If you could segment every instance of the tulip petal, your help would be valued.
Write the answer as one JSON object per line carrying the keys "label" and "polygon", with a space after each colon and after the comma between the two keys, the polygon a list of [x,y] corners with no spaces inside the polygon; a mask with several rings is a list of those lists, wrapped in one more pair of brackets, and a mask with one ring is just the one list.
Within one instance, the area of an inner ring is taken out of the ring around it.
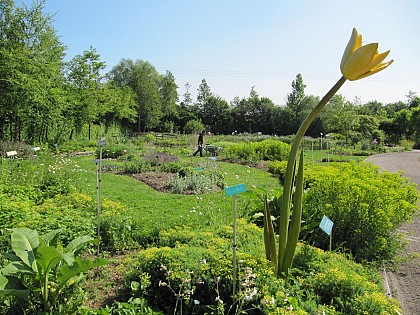
{"label": "tulip petal", "polygon": [[380,54],[376,53],[373,57],[371,61],[367,66],[362,69],[361,69],[358,71],[354,71],[351,73],[351,77],[353,78],[357,77],[359,78],[365,74],[369,73],[372,69],[373,70],[381,64],[383,60],[387,57],[390,51],[389,49],[387,52],[381,53]]}
{"label": "tulip petal", "polygon": [[340,66],[341,70],[352,53],[361,47],[362,39],[362,35],[359,35],[356,29],[357,28],[353,28],[352,34],[350,39],[343,54]]}
{"label": "tulip petal", "polygon": [[344,76],[349,79],[356,77],[368,72],[370,69],[369,65],[377,52],[378,44],[376,43],[372,43],[361,47],[352,54],[350,56],[346,62],[341,70]]}
{"label": "tulip petal", "polygon": [[378,66],[367,73],[364,74],[360,76],[349,80],[352,81],[358,80],[369,76],[381,71],[388,67],[388,66],[394,62],[393,58],[392,60],[389,61],[385,63],[382,63]]}
{"label": "tulip petal", "polygon": [[376,67],[387,57],[390,52],[390,50],[387,51],[383,53],[376,54],[372,60],[369,65],[369,68],[372,69]]}

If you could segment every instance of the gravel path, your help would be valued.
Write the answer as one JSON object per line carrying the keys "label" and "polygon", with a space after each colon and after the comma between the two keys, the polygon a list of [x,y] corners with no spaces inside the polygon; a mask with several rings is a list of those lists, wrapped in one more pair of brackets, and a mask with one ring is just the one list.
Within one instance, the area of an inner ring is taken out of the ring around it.
{"label": "gravel path", "polygon": [[[389,295],[398,298],[401,304],[404,315],[420,315],[420,257],[418,257],[400,265],[396,270],[392,272],[388,270],[384,273],[384,283]],[[371,162],[390,172],[404,171],[404,175],[410,178],[419,185],[417,188],[420,189],[420,150],[415,150],[411,152],[392,153],[376,155],[371,157],[366,160]],[[400,230],[408,236],[406,238],[409,243],[407,249],[408,254],[420,253],[420,217],[417,217],[412,223],[403,225]]]}

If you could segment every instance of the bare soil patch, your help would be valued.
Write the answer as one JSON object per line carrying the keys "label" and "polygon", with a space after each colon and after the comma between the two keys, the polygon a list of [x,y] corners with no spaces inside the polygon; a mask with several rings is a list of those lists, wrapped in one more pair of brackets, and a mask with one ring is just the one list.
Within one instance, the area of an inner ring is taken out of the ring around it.
{"label": "bare soil patch", "polygon": [[153,172],[145,172],[143,173],[133,174],[133,177],[145,183],[157,191],[171,193],[172,189],[167,184],[176,177],[175,173]]}
{"label": "bare soil patch", "polygon": [[[176,177],[176,173],[153,172],[145,172],[143,173],[133,174],[132,176],[136,179],[141,181],[148,185],[152,188],[158,191],[166,193],[173,193],[173,188],[167,184]],[[191,189],[187,189],[182,192],[182,194],[187,195],[197,194],[197,192]],[[222,190],[219,186],[214,186],[213,189],[216,193]]]}

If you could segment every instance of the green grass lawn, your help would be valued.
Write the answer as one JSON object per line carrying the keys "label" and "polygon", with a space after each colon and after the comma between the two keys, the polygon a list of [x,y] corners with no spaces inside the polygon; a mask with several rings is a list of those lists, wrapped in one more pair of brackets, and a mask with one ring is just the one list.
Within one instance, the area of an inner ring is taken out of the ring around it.
{"label": "green grass lawn", "polygon": [[[146,232],[160,231],[169,227],[185,225],[206,228],[216,225],[232,225],[233,201],[232,197],[226,197],[224,190],[208,194],[194,195],[173,194],[160,192],[155,190],[146,184],[128,175],[124,175],[108,173],[102,173],[102,197],[119,202],[127,207],[127,215],[131,221],[136,221],[136,226]],[[278,180],[266,171],[251,167],[219,161],[212,161],[205,157],[197,158],[185,158],[183,163],[194,166],[209,167],[215,168],[224,174],[224,180],[225,186],[231,186],[239,184],[246,184],[247,189],[262,188],[268,191],[281,188]],[[91,157],[74,157],[77,161],[87,172],[82,174],[81,181],[84,185],[79,185],[78,190],[83,193],[96,198],[97,194],[96,187],[96,166]],[[243,211],[247,204],[247,199],[238,197],[238,210],[239,216],[244,215]],[[103,165],[111,161],[104,160]]]}

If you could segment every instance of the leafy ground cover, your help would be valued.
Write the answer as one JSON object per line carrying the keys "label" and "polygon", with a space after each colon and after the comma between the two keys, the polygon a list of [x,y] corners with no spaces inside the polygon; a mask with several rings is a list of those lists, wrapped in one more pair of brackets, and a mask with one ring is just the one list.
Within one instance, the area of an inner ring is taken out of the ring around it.
{"label": "leafy ground cover", "polygon": [[[216,172],[222,176],[222,187],[245,183],[249,189],[259,189],[270,194],[277,189],[281,189],[278,178],[267,172],[265,167],[260,168],[224,162],[221,155],[214,161],[208,158],[189,157],[189,151],[164,141],[164,147],[131,147],[125,155],[117,156],[126,150],[109,150],[109,156],[103,161],[104,169],[101,180],[102,202],[101,227],[101,251],[111,264],[88,274],[88,280],[84,286],[88,299],[97,303],[85,303],[86,307],[79,309],[80,314],[120,314],[124,309],[139,313],[192,314],[264,313],[271,314],[313,314],[325,312],[332,314],[344,313],[351,308],[351,314],[361,314],[366,311],[371,314],[394,313],[398,308],[397,301],[385,298],[375,269],[364,268],[339,254],[330,254],[304,246],[296,258],[295,267],[288,282],[274,277],[272,266],[264,259],[263,232],[250,220],[254,211],[248,198],[238,196],[238,233],[239,293],[232,297],[232,243],[233,199],[225,196],[222,189],[198,194],[176,194],[158,187],[166,187],[164,174],[170,169],[186,174],[192,173]],[[85,171],[77,173],[77,190],[70,193],[60,192],[52,198],[45,194],[37,212],[33,206],[37,203],[34,197],[47,190],[48,185],[40,186],[30,192],[21,194],[21,199],[31,201],[26,205],[29,215],[22,219],[30,228],[48,228],[49,217],[55,215],[54,208],[62,209],[57,215],[56,228],[64,228],[69,234],[65,237],[71,240],[78,229],[95,235],[97,181],[95,164],[92,156],[75,156],[70,159]],[[130,162],[146,156],[156,177],[151,178],[156,188],[140,180],[138,174],[128,174],[123,171]],[[3,189],[2,198],[14,202],[10,189],[7,196]],[[23,205],[9,202],[9,213]],[[5,249],[8,235],[3,235],[2,240]],[[347,264],[352,271],[340,273]],[[95,248],[90,248],[90,255],[95,254]],[[101,287],[106,289],[104,295],[99,291]],[[325,292],[335,292],[333,296],[328,296]],[[332,281],[328,276],[332,274],[336,277]],[[32,215],[38,216],[38,220],[32,220]],[[50,211],[44,212],[48,203]],[[172,156],[178,157],[172,161]]]}

